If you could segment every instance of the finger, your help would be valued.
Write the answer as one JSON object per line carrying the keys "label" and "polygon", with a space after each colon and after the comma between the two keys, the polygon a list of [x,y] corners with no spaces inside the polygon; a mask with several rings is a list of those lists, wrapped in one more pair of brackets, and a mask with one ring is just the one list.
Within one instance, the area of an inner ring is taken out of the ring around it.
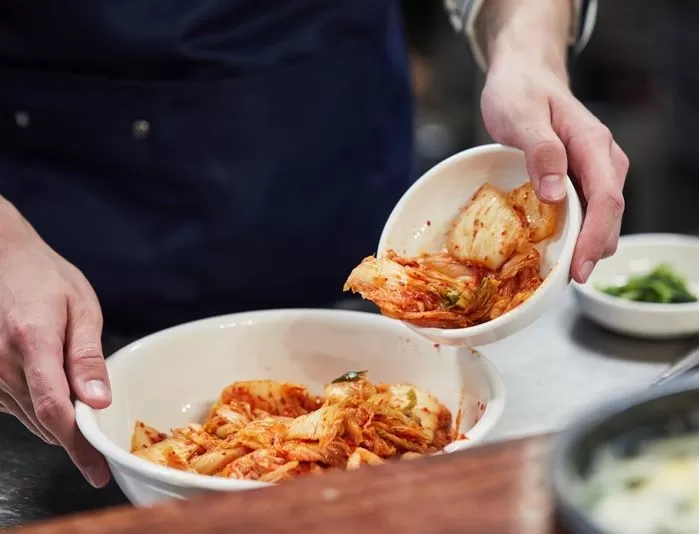
{"label": "finger", "polygon": [[85,438],[80,431],[75,423],[75,417],[73,411],[73,423],[70,429],[70,434],[63,445],[73,462],[81,471],[88,482],[93,486],[97,488],[103,487],[109,482],[111,475],[108,465],[105,459]]}
{"label": "finger", "polygon": [[610,131],[586,109],[584,105],[575,99],[567,99],[550,108],[553,127],[566,147],[568,153],[570,172],[579,178],[579,184],[587,205],[586,215],[575,249],[571,270],[574,280],[585,283],[598,260],[607,252],[615,248],[624,209],[623,185],[628,167],[628,160],[614,140]]}
{"label": "finger", "polygon": [[111,402],[111,392],[101,345],[101,337],[102,321],[99,309],[91,306],[86,306],[79,296],[69,301],[66,337],[65,357],[66,369],[70,385],[77,398],[96,409],[106,408]]}
{"label": "finger", "polygon": [[613,140],[611,152],[612,160],[617,180],[623,188],[630,166],[630,162],[628,157],[618,144]]}
{"label": "finger", "polygon": [[[614,167],[616,182],[623,188],[629,168],[629,159],[616,142],[613,142],[611,151],[612,161]],[[621,218],[617,223],[610,237],[603,254],[603,258],[611,257],[616,252],[617,248],[622,224]]]}
{"label": "finger", "polygon": [[55,445],[59,444],[58,440],[49,429],[45,428],[37,418],[30,395],[25,385],[24,391],[19,390],[14,393],[14,397],[11,397],[17,409],[12,412],[26,426],[35,428],[41,438],[46,442]]}
{"label": "finger", "polygon": [[[106,408],[111,402],[111,394],[101,344],[102,317],[97,300],[89,287],[86,291],[80,292],[78,297],[69,300],[66,334],[66,344],[64,350],[66,371],[71,388],[77,398],[96,409]],[[84,465],[88,466],[83,472],[90,483],[96,487],[103,487],[111,477],[106,461],[89,443],[74,425],[70,440],[66,447],[77,466]]]}
{"label": "finger", "polygon": [[566,179],[568,163],[565,147],[551,126],[550,116],[540,119],[522,123],[514,134],[513,139],[516,146],[524,151],[527,165],[527,170],[537,195],[542,201],[552,203],[559,203],[563,201],[566,195]]}
{"label": "finger", "polygon": [[577,243],[573,258],[572,273],[577,282],[585,283],[597,262],[602,258],[610,243],[618,234],[624,209],[623,186],[617,177],[611,155],[612,147],[611,135],[604,128],[592,134],[587,134],[571,140],[568,146],[572,164],[580,180],[584,195],[587,200],[587,213]]}
{"label": "finger", "polygon": [[[15,328],[13,338],[23,354],[25,377],[37,420],[44,428],[52,434],[65,449],[72,460],[91,484],[97,487],[103,486],[110,478],[104,459],[89,445],[76,426],[74,409],[70,397],[70,391],[63,367],[63,343],[61,334],[53,328],[38,324],[25,324]],[[65,328],[65,321],[58,321],[63,323]]]}
{"label": "finger", "polygon": [[77,427],[73,405],[70,400],[70,394],[66,377],[63,373],[61,361],[55,356],[46,359],[37,367],[36,356],[27,357],[28,363],[25,370],[27,382],[38,421],[57,438],[58,442],[63,446],[73,462],[81,471],[87,480],[95,487],[101,487],[109,481],[109,474],[105,461],[101,456],[84,438]]}
{"label": "finger", "polygon": [[57,445],[55,439],[47,437],[27,415],[26,413],[12,397],[4,391],[0,391],[0,412],[14,416],[32,433],[48,444],[53,445]]}
{"label": "finger", "polygon": [[620,232],[622,222],[620,219],[611,235],[603,253],[602,258],[607,258],[613,255],[617,250]]}
{"label": "finger", "polygon": [[[45,429],[41,425],[36,418],[30,396],[24,379],[24,375],[21,369],[7,358],[3,358],[2,365],[2,375],[0,378],[0,402],[16,417],[28,428],[46,442],[52,444],[57,444],[57,440]],[[6,351],[12,349],[2,349]]]}
{"label": "finger", "polygon": [[[612,163],[614,168],[616,181],[623,190],[623,188],[629,168],[629,159],[617,143],[613,141],[611,151]],[[622,220],[620,218],[610,236],[602,257],[605,258],[612,256],[616,252],[617,248],[622,224]]]}

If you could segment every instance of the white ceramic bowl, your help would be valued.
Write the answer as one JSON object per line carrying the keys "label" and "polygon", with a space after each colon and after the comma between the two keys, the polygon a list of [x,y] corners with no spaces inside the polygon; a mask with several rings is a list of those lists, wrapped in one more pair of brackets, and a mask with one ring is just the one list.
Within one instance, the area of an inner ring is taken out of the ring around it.
{"label": "white ceramic bowl", "polygon": [[699,303],[665,304],[634,302],[606,295],[595,287],[601,285],[623,284],[629,276],[646,274],[660,263],[668,263],[685,278],[694,294],[699,295],[699,238],[674,234],[638,234],[621,236],[617,251],[612,257],[600,261],[585,284],[573,284],[580,310],[588,318],[602,326],[625,335],[654,339],[680,337],[699,334]]}
{"label": "white ceramic bowl", "polygon": [[[383,230],[377,252],[380,257],[390,248],[402,255],[412,256],[427,252],[437,252],[443,248],[447,233],[454,219],[480,186],[487,182],[505,191],[514,189],[529,181],[523,151],[496,144],[477,147],[458,153],[438,164],[416,181],[401,198],[391,214]],[[475,326],[459,329],[422,328],[407,324],[412,329],[431,340],[444,344],[476,347],[494,342],[516,333],[530,324],[549,309],[554,308],[563,295],[570,280],[569,273],[573,253],[582,222],[582,210],[579,198],[571,182],[567,179],[567,198],[563,206],[560,226],[556,234],[537,247],[542,252],[542,273],[546,278],[536,293],[518,307],[494,320]]]}
{"label": "white ceramic bowl", "polygon": [[308,385],[313,392],[321,393],[324,384],[347,371],[368,369],[372,380],[392,383],[410,382],[433,393],[455,416],[464,393],[462,429],[470,439],[451,443],[446,452],[460,450],[480,441],[493,427],[502,413],[505,396],[502,381],[491,363],[474,351],[438,347],[403,327],[401,323],[376,314],[337,310],[277,310],[243,313],[196,321],[159,332],[125,347],[106,360],[113,391],[113,403],[108,409],[97,411],[79,402],[75,403],[78,426],[89,442],[105,456],[116,481],[133,504],[145,506],[169,498],[187,498],[202,492],[247,490],[267,484],[195,475],[155,465],[130,454],[128,449],[134,421],[139,418],[163,431],[202,419],[223,388],[236,380],[269,378]]}

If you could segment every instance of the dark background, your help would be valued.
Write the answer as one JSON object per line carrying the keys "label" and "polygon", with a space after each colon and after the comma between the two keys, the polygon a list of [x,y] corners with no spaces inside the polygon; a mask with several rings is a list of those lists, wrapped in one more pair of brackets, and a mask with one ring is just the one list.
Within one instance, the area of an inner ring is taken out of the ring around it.
{"label": "dark background", "polygon": [[[696,103],[699,91],[699,59],[693,59],[699,51],[699,2],[690,0],[600,0],[596,28],[588,47],[569,65],[574,93],[611,129],[632,162],[625,192],[627,203],[623,233],[666,231],[687,233],[699,231],[699,215],[694,208],[694,200],[699,196],[699,108]],[[408,32],[418,110],[416,125],[416,167],[418,175],[445,157],[470,146],[491,141],[481,123],[479,101],[483,78],[473,61],[466,39],[453,31],[439,1],[404,0],[406,28]]]}

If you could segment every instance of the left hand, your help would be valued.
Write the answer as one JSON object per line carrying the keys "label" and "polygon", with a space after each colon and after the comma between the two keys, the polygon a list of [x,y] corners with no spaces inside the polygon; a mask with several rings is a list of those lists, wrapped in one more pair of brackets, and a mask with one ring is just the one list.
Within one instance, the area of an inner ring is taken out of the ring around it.
{"label": "left hand", "polygon": [[574,97],[568,85],[566,73],[546,66],[544,62],[539,65],[514,53],[497,59],[490,67],[481,100],[482,113],[486,128],[495,141],[524,150],[529,175],[538,196],[543,202],[558,203],[566,199],[565,177],[568,173],[576,182],[583,195],[586,213],[582,229],[578,239],[571,267],[571,274],[576,281],[584,283],[599,260],[614,253],[617,246],[624,207],[623,187],[629,167],[628,158],[613,138],[611,132]]}

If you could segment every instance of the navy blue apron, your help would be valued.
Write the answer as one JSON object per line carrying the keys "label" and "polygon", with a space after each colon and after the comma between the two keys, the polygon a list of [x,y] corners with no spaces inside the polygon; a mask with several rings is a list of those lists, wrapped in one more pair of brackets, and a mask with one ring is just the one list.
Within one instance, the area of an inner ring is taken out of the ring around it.
{"label": "navy blue apron", "polygon": [[199,317],[242,310],[286,306],[322,306],[342,297],[342,284],[351,267],[374,249],[383,223],[410,180],[412,116],[409,80],[398,2],[391,0],[305,0],[261,2],[257,0],[70,0],[4,0],[0,5],[0,193],[13,202],[51,246],[81,269],[94,286],[102,304],[107,328],[124,333],[140,333]]}

